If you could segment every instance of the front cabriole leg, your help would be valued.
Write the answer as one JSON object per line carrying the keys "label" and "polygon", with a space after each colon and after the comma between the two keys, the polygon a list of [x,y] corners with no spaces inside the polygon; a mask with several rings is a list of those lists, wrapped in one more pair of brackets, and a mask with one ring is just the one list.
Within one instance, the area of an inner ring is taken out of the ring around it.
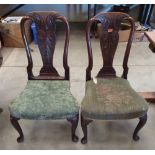
{"label": "front cabriole leg", "polygon": [[10,119],[11,123],[15,129],[16,129],[19,134],[19,138],[18,136],[17,141],[19,143],[24,141],[24,136],[21,128],[18,122],[19,119],[12,116],[10,116]]}
{"label": "front cabriole leg", "polygon": [[86,144],[87,142],[87,125],[93,121],[91,120],[85,119],[83,115],[81,113],[81,125],[83,132],[84,136],[81,140],[82,145],[83,144]]}
{"label": "front cabriole leg", "polygon": [[138,133],[142,127],[146,124],[147,118],[147,112],[145,115],[139,118],[140,120],[136,128],[135,129],[134,133],[133,134],[133,140],[138,141],[140,139],[138,135]]}
{"label": "front cabriole leg", "polygon": [[78,136],[75,135],[77,134],[75,134],[78,123],[79,119],[79,114],[75,115],[77,116],[71,118],[67,118],[67,120],[71,123],[72,127],[71,127],[72,141],[74,142],[78,142],[78,138],[79,140]]}

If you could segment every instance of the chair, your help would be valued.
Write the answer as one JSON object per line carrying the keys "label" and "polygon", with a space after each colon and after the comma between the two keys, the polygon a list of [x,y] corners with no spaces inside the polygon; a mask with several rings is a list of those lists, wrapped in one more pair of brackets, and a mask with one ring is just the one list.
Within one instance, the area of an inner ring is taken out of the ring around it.
{"label": "chair", "polygon": [[[10,119],[13,126],[18,132],[20,136],[17,138],[17,142],[21,142],[25,139],[21,128],[18,122],[19,119],[41,120],[58,119],[67,119],[72,125],[71,129],[72,133],[72,141],[77,142],[79,138],[75,134],[76,129],[78,124],[79,107],[76,100],[72,95],[70,91],[69,72],[69,67],[67,61],[68,54],[69,36],[69,25],[67,19],[63,16],[60,15],[56,12],[33,12],[28,14],[28,16],[23,17],[21,23],[21,29],[22,35],[25,45],[28,62],[27,70],[28,76],[28,81],[26,86],[24,90],[12,103],[9,108],[10,112]],[[43,63],[43,67],[41,68],[39,76],[34,76],[32,71],[33,67],[33,63],[30,50],[25,33],[24,23],[30,20],[36,24],[36,28],[38,36],[38,45]],[[65,72],[64,77],[60,76],[57,71],[53,64],[53,56],[55,48],[56,42],[56,21],[59,20],[63,22],[65,26],[66,35],[64,48],[63,59],[63,65]]]}
{"label": "chair", "polygon": [[[132,18],[128,14],[115,12],[111,12],[107,13],[102,13],[98,14],[92,18],[88,21],[86,33],[86,37],[88,52],[89,64],[86,70],[86,91],[85,96],[82,102],[81,109],[81,124],[84,136],[81,140],[83,144],[87,143],[87,125],[94,120],[115,120],[126,119],[139,118],[140,120],[133,134],[133,138],[136,142],[139,138],[138,133],[140,129],[144,126],[147,120],[147,116],[148,104],[142,97],[138,95],[136,91],[132,88],[127,80],[128,68],[128,59],[132,42],[134,31],[134,22]],[[119,36],[118,32],[120,27],[120,23],[124,20],[128,21],[131,25],[131,29],[124,57],[123,64],[123,72],[122,77],[117,77],[115,69],[113,67],[113,60],[119,40]],[[90,31],[91,27],[94,22],[100,22],[102,26],[102,32],[100,35],[100,42],[103,60],[103,66],[98,73],[96,77],[96,80],[91,78],[91,71],[93,67],[93,57],[90,36]]]}

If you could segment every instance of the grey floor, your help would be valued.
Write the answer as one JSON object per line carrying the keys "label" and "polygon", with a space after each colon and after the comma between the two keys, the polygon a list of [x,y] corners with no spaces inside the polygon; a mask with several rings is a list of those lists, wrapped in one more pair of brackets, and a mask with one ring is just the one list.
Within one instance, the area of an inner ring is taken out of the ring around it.
{"label": "grey floor", "polygon": [[[145,127],[140,132],[141,141],[135,142],[132,139],[132,133],[138,122],[138,119],[115,121],[97,121],[92,123],[88,128],[88,144],[84,145],[79,142],[77,143],[73,143],[70,138],[70,125],[66,120],[44,121],[39,121],[21,120],[20,122],[24,132],[25,141],[19,145],[16,141],[18,134],[11,125],[9,121],[9,112],[8,107],[10,103],[25,87],[27,80],[26,66],[27,62],[25,51],[24,49],[14,48],[3,48],[2,52],[4,59],[3,65],[0,69],[0,107],[2,107],[4,111],[0,115],[0,149],[155,149],[155,104],[150,104],[148,115],[148,121]],[[138,91],[155,91],[155,55],[148,49],[148,42],[137,42],[132,45],[131,53],[129,61],[129,74],[128,78],[132,86]],[[79,105],[85,93],[85,70],[88,63],[85,36],[80,32],[76,31],[76,32],[71,33],[69,51],[69,65],[71,69],[71,91],[79,103]],[[63,40],[63,36],[58,36],[54,63],[60,74],[63,74],[62,63]],[[96,75],[102,64],[101,53],[100,54],[99,42],[95,39],[93,39],[93,49],[94,61],[93,76]],[[118,49],[115,58],[114,62],[118,75],[121,75],[122,69],[121,65],[126,43],[119,43]],[[34,59],[34,71],[37,75],[41,65],[39,53],[36,45],[32,44],[30,45],[33,50],[32,55]],[[82,138],[82,131],[79,123],[77,133],[80,139]]]}

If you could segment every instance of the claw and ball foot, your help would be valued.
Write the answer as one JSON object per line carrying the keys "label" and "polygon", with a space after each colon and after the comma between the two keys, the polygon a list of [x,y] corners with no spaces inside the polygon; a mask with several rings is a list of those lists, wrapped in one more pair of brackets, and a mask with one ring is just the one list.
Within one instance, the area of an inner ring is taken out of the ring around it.
{"label": "claw and ball foot", "polygon": [[76,115],[76,116],[72,118],[68,118],[67,120],[71,123],[72,127],[71,127],[72,141],[74,142],[78,142],[79,139],[77,135],[76,137],[75,131],[76,133],[77,124],[78,126],[79,115]]}
{"label": "claw and ball foot", "polygon": [[17,142],[20,143],[24,141],[24,136],[21,128],[18,122],[19,119],[18,119],[14,117],[10,116],[10,119],[11,123],[15,129],[16,129],[19,134],[19,137],[17,138]]}
{"label": "claw and ball foot", "polygon": [[146,114],[138,119],[140,119],[140,120],[136,128],[135,129],[134,133],[133,134],[133,140],[138,141],[140,139],[138,135],[138,133],[142,127],[146,124],[147,118],[147,114]]}

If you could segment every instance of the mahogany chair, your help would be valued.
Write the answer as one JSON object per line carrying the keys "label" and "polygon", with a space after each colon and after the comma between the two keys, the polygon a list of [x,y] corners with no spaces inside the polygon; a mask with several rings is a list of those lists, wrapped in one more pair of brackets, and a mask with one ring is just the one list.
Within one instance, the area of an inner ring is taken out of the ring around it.
{"label": "mahogany chair", "polygon": [[[139,140],[138,132],[145,124],[147,120],[148,103],[140,96],[138,95],[136,91],[132,88],[127,80],[128,68],[128,59],[133,38],[134,30],[134,22],[132,18],[128,14],[117,12],[111,12],[107,13],[102,13],[98,14],[92,18],[88,21],[86,33],[86,37],[88,52],[89,64],[86,70],[86,91],[85,96],[82,102],[81,111],[81,124],[84,136],[81,140],[83,144],[87,143],[87,125],[94,120],[115,120],[128,119],[139,118],[140,120],[133,134],[133,138],[135,141]],[[119,32],[120,25],[123,20],[128,21],[131,25],[131,29],[128,42],[127,44],[123,62],[123,72],[122,77],[117,77],[116,72],[113,66],[113,59],[118,45],[119,37],[118,30]],[[96,77],[96,81],[92,79],[91,75],[91,71],[93,67],[93,57],[91,44],[90,33],[90,29],[94,22],[100,22],[102,26],[102,32],[100,35],[100,43],[103,60],[103,66],[100,70]]]}
{"label": "mahogany chair", "polygon": [[[25,45],[28,62],[27,70],[28,76],[28,81],[26,86],[24,90],[12,103],[10,107],[10,119],[13,126],[18,132],[20,136],[17,139],[18,142],[22,142],[24,140],[24,136],[21,128],[18,122],[19,119],[43,120],[56,119],[67,119],[71,123],[72,141],[77,142],[79,138],[75,134],[76,129],[78,124],[79,111],[79,107],[77,102],[70,92],[69,71],[69,67],[67,61],[68,56],[69,34],[69,25],[67,20],[64,16],[60,15],[56,12],[31,12],[26,16],[22,18],[21,25],[21,29],[22,35]],[[43,67],[41,68],[39,76],[34,76],[32,71],[33,67],[33,63],[30,50],[29,45],[26,38],[24,25],[27,20],[30,20],[34,22],[36,26],[37,34],[38,32],[38,45],[43,63]],[[56,40],[56,23],[58,20],[63,22],[65,27],[65,34],[66,34],[64,47],[63,60],[63,65],[65,73],[64,77],[60,76],[57,71],[53,64],[53,55],[55,50]]]}

